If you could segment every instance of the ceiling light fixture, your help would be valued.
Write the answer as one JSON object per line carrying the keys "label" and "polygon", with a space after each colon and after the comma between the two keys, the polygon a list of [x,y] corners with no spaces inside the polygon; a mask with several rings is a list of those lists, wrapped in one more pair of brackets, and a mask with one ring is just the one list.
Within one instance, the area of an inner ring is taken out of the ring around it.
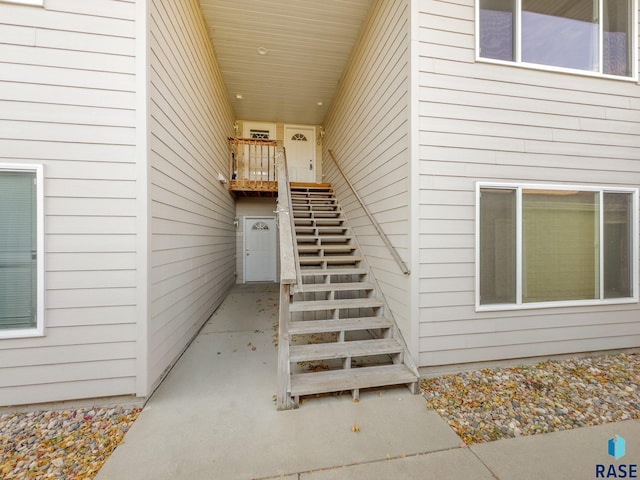
{"label": "ceiling light fixture", "polygon": [[261,55],[266,55],[268,52],[268,50],[264,47],[258,47],[257,52]]}
{"label": "ceiling light fixture", "polygon": [[323,106],[323,102],[322,101],[318,101],[317,104],[317,106]]}
{"label": "ceiling light fixture", "polygon": [[236,94],[236,99],[243,99],[243,95],[241,94]]}

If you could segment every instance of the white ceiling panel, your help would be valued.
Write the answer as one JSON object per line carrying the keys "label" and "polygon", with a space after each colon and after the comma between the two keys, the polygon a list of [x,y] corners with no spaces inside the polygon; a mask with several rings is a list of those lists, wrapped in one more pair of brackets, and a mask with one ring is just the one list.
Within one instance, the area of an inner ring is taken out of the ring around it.
{"label": "white ceiling panel", "polygon": [[[371,6],[372,0],[200,0],[202,10],[229,95],[230,101],[238,118],[262,121],[308,124],[320,124],[336,92],[337,87]],[[261,55],[257,49],[265,49],[267,54]]]}

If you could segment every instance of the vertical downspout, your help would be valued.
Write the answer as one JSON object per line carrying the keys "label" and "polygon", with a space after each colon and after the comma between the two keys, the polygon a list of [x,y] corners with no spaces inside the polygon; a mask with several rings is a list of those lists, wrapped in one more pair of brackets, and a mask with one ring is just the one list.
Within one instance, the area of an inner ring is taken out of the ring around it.
{"label": "vertical downspout", "polygon": [[407,343],[408,348],[415,361],[416,365],[420,367],[419,343],[420,329],[420,293],[419,289],[420,279],[420,242],[419,221],[420,215],[419,148],[419,43],[418,35],[419,29],[419,0],[408,0],[409,19],[408,23],[409,53],[408,65],[409,71],[409,87],[408,111],[409,139],[409,200],[410,210],[409,233],[409,267],[412,273],[410,277],[410,319],[411,331]]}
{"label": "vertical downspout", "polygon": [[149,77],[148,16],[150,14],[151,0],[136,0],[135,10],[136,32],[136,144],[136,253],[136,340],[135,395],[141,397],[146,397],[150,392],[148,373],[149,354],[148,350],[149,312],[149,263],[150,250],[149,193],[148,116]]}

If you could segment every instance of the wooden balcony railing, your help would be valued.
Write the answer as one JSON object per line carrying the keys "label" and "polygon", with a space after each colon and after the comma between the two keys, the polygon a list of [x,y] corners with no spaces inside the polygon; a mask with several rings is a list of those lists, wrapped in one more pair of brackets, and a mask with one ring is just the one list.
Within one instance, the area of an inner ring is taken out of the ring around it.
{"label": "wooden balcony railing", "polygon": [[229,138],[229,159],[230,165],[229,180],[229,189],[233,191],[246,192],[277,192],[276,150],[277,140],[237,138]]}

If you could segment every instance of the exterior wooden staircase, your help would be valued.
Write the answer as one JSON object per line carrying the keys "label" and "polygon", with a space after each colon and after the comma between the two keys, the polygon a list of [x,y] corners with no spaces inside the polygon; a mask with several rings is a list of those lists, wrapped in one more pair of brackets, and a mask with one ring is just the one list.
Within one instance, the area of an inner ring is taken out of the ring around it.
{"label": "exterior wooden staircase", "polygon": [[280,348],[289,353],[280,357],[281,378],[287,386],[278,390],[287,397],[278,401],[279,409],[299,407],[300,397],[332,392],[350,391],[354,399],[358,399],[360,389],[405,384],[416,394],[418,390],[418,372],[410,357],[400,333],[379,291],[329,184],[292,184],[290,190],[290,199],[293,216],[294,246],[297,250],[298,283],[289,290],[288,310],[280,313],[288,316],[281,328]]}

